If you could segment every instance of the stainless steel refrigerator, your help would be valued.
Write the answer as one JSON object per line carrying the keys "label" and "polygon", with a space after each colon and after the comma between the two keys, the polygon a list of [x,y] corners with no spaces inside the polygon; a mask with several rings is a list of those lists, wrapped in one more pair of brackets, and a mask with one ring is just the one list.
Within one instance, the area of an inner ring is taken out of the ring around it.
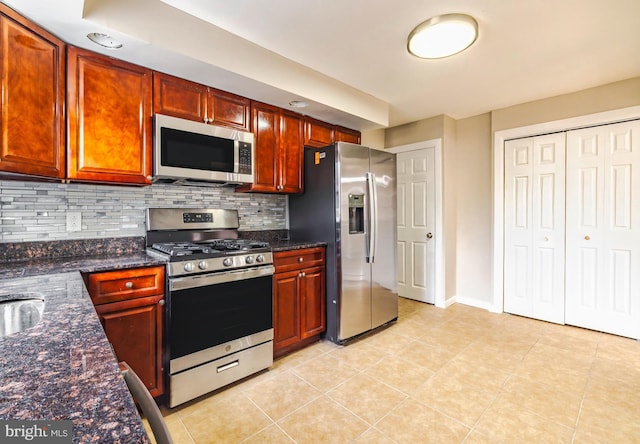
{"label": "stainless steel refrigerator", "polygon": [[396,291],[396,163],[394,154],[353,144],[341,142],[321,149],[305,147],[304,194],[289,197],[290,236],[292,240],[310,240],[327,242],[327,327],[326,338],[341,344],[361,334],[398,319],[398,299]]}

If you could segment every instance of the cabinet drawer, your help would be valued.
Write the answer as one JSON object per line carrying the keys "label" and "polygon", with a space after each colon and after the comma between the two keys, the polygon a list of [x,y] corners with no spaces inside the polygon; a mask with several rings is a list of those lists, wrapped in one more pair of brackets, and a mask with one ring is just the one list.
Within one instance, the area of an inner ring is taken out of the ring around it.
{"label": "cabinet drawer", "polygon": [[154,295],[164,294],[165,282],[164,267],[160,266],[94,273],[89,274],[87,280],[89,293],[95,306],[96,305]]}
{"label": "cabinet drawer", "polygon": [[294,250],[292,250],[274,253],[274,264],[276,273],[279,272],[294,270],[311,267],[313,266],[324,265],[325,257],[325,248],[323,247]]}

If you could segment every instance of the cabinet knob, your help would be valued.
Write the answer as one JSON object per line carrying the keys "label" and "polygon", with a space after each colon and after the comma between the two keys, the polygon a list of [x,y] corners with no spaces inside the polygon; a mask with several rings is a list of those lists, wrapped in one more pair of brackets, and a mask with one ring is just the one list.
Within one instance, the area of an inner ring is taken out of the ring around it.
{"label": "cabinet knob", "polygon": [[133,287],[133,283],[130,281],[129,281],[125,283],[125,287],[128,289],[132,289]]}
{"label": "cabinet knob", "polygon": [[147,175],[146,178],[148,181],[152,181],[153,180],[153,176],[149,175]]}
{"label": "cabinet knob", "polygon": [[303,272],[301,273],[303,278],[304,277],[306,276],[306,272]]}
{"label": "cabinet knob", "polygon": [[164,306],[165,305],[165,301],[166,300],[162,299],[157,303],[161,306]]}
{"label": "cabinet knob", "polygon": [[299,263],[302,263],[304,261],[303,257],[299,257],[298,260]]}

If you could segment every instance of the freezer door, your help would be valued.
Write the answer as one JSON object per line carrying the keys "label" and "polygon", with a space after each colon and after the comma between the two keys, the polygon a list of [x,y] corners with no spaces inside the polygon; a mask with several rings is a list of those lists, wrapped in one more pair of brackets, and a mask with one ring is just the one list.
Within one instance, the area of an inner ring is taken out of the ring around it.
{"label": "freezer door", "polygon": [[373,223],[375,236],[373,240],[375,255],[371,264],[372,270],[372,329],[397,318],[398,314],[398,304],[396,274],[396,168],[395,154],[377,150],[371,150],[370,155],[371,174],[374,179],[375,189],[374,193],[375,199],[374,205],[376,215]]}
{"label": "freezer door", "polygon": [[371,329],[371,270],[366,258],[368,234],[371,221],[368,216],[370,203],[367,188],[366,176],[369,171],[369,149],[358,145],[339,142],[336,146],[336,159],[339,164],[340,193],[337,203],[341,230],[341,293],[339,301],[339,325],[338,340],[344,340]]}

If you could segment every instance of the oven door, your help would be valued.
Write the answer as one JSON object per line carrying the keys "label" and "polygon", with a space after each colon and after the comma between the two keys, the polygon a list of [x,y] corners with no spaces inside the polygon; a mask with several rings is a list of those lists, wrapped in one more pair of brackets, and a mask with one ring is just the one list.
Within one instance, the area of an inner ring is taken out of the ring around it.
{"label": "oven door", "polygon": [[269,341],[273,340],[272,290],[273,266],[269,265],[247,269],[171,279],[169,283],[170,290],[169,305],[169,339],[170,373],[173,374],[215,359],[225,355]]}

